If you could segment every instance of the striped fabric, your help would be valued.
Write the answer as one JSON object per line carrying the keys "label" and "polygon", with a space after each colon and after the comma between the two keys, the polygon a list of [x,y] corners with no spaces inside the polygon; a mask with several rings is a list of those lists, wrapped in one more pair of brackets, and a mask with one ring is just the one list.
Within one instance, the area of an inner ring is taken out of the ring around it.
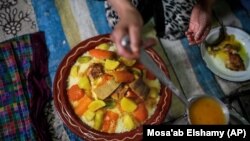
{"label": "striped fabric", "polygon": [[45,34],[46,43],[49,50],[50,55],[49,58],[49,70],[52,83],[53,82],[55,73],[58,66],[60,62],[65,55],[69,50],[70,49],[63,30],[62,27],[60,17],[59,17],[57,9],[53,0],[32,0],[33,7],[36,15],[37,24],[39,30],[44,32]]}
{"label": "striped fabric", "polygon": [[55,2],[61,18],[61,22],[67,39],[71,48],[73,47],[81,41],[99,34],[103,34],[110,33],[110,29],[107,24],[107,22],[105,18],[105,13],[103,3],[103,1],[91,0],[55,0]]}

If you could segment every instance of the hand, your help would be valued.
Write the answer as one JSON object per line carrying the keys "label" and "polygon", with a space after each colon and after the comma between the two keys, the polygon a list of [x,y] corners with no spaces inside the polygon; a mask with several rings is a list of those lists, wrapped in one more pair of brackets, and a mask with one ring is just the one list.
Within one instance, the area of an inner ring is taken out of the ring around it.
{"label": "hand", "polygon": [[[117,12],[119,16],[119,22],[116,24],[112,33],[111,36],[112,41],[115,43],[118,50],[118,54],[128,58],[137,58],[139,55],[139,48],[142,44],[141,32],[143,25],[143,20],[140,14],[135,7],[133,7],[131,3],[128,3],[128,1],[122,1],[118,3],[114,3],[117,1],[111,1]],[[130,37],[130,42],[131,52],[127,50],[121,46],[121,39],[127,35]],[[123,2],[122,6],[121,3],[121,2]],[[119,8],[118,6],[119,3]]]}
{"label": "hand", "polygon": [[191,14],[189,26],[188,31],[185,33],[189,41],[189,44],[192,45],[201,43],[205,38],[208,34],[211,28],[211,8],[204,8],[206,7],[199,5],[201,4],[196,4],[193,9]]}

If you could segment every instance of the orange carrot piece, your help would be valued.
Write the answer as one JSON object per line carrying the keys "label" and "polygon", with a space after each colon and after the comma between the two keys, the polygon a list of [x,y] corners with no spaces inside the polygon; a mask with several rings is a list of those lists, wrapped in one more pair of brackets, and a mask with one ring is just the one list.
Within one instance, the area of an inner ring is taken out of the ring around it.
{"label": "orange carrot piece", "polygon": [[104,132],[110,133],[114,133],[116,128],[118,117],[119,119],[119,115],[117,113],[107,110],[109,111],[106,111],[102,127],[101,131]]}
{"label": "orange carrot piece", "polygon": [[70,87],[67,91],[68,98],[72,101],[74,101],[78,100],[84,96],[84,91],[81,89],[80,89],[78,85],[74,85]]}
{"label": "orange carrot piece", "polygon": [[75,109],[75,113],[79,116],[82,116],[83,113],[84,115],[84,113],[88,108],[88,106],[93,100],[86,95],[85,95],[79,100],[79,104],[78,104]]}
{"label": "orange carrot piece", "polygon": [[89,51],[90,55],[93,57],[100,59],[107,59],[112,57],[114,53],[111,51],[104,50],[98,49],[93,49]]}
{"label": "orange carrot piece", "polygon": [[111,123],[108,121],[104,121],[102,125],[102,127],[101,131],[103,132],[107,132],[108,134],[109,128]]}
{"label": "orange carrot piece", "polygon": [[136,62],[133,67],[137,68],[141,70],[145,69],[144,65],[139,62]]}
{"label": "orange carrot piece", "polygon": [[116,82],[132,82],[134,79],[134,75],[131,73],[125,70],[121,70],[123,71],[116,71],[111,74],[114,76]]}
{"label": "orange carrot piece", "polygon": [[136,110],[133,112],[133,115],[137,121],[142,122],[143,122],[147,119],[148,115],[148,112],[146,108],[145,103],[139,103]]}
{"label": "orange carrot piece", "polygon": [[146,70],[146,78],[150,80],[155,80],[156,78],[157,77],[148,70]]}

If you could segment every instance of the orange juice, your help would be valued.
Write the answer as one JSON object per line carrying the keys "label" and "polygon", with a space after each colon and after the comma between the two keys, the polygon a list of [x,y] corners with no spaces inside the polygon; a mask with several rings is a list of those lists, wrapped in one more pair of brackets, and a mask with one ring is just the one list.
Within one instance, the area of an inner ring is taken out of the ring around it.
{"label": "orange juice", "polygon": [[229,112],[225,112],[224,109],[226,108],[223,103],[216,99],[212,97],[208,96],[204,96],[196,99],[192,102],[191,103],[188,110],[189,110],[188,112],[189,116],[190,124],[194,124],[209,125],[218,125],[227,124],[228,120],[228,117],[225,115]]}

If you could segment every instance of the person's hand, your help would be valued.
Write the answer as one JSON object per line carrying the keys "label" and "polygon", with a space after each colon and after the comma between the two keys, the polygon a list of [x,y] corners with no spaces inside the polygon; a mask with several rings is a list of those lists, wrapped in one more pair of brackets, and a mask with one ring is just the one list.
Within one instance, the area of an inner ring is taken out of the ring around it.
{"label": "person's hand", "polygon": [[[141,38],[141,32],[143,24],[143,22],[142,18],[140,14],[135,8],[132,8],[128,10],[127,9],[126,14],[120,16],[120,20],[119,21],[115,27],[111,35],[111,39],[113,40],[116,45],[118,50],[118,54],[128,58],[137,58],[139,54],[139,48],[141,44],[142,39]],[[125,48],[121,46],[121,41],[124,36],[126,36],[127,34],[130,38],[130,42],[131,52],[125,49]]]}
{"label": "person's hand", "polygon": [[204,8],[206,7],[199,5],[201,4],[196,4],[193,9],[191,15],[189,25],[189,27],[186,33],[185,33],[189,41],[189,44],[192,45],[201,43],[205,38],[208,34],[210,30],[211,26],[211,19],[212,21],[211,12],[211,8]]}
{"label": "person's hand", "polygon": [[[143,25],[143,20],[140,14],[135,7],[133,7],[131,3],[127,3],[127,1],[120,1],[125,3],[122,5],[120,5],[121,3],[119,2],[119,8],[117,5],[116,9],[118,13],[119,17],[119,20],[117,24],[116,24],[112,33],[111,36],[112,41],[114,42],[118,50],[118,54],[128,58],[137,58],[139,55],[139,48],[142,44],[141,32]],[[130,42],[131,52],[127,50],[123,47],[121,45],[121,39],[127,35],[130,37]],[[115,7],[116,5],[116,3],[112,3],[114,4]]]}

